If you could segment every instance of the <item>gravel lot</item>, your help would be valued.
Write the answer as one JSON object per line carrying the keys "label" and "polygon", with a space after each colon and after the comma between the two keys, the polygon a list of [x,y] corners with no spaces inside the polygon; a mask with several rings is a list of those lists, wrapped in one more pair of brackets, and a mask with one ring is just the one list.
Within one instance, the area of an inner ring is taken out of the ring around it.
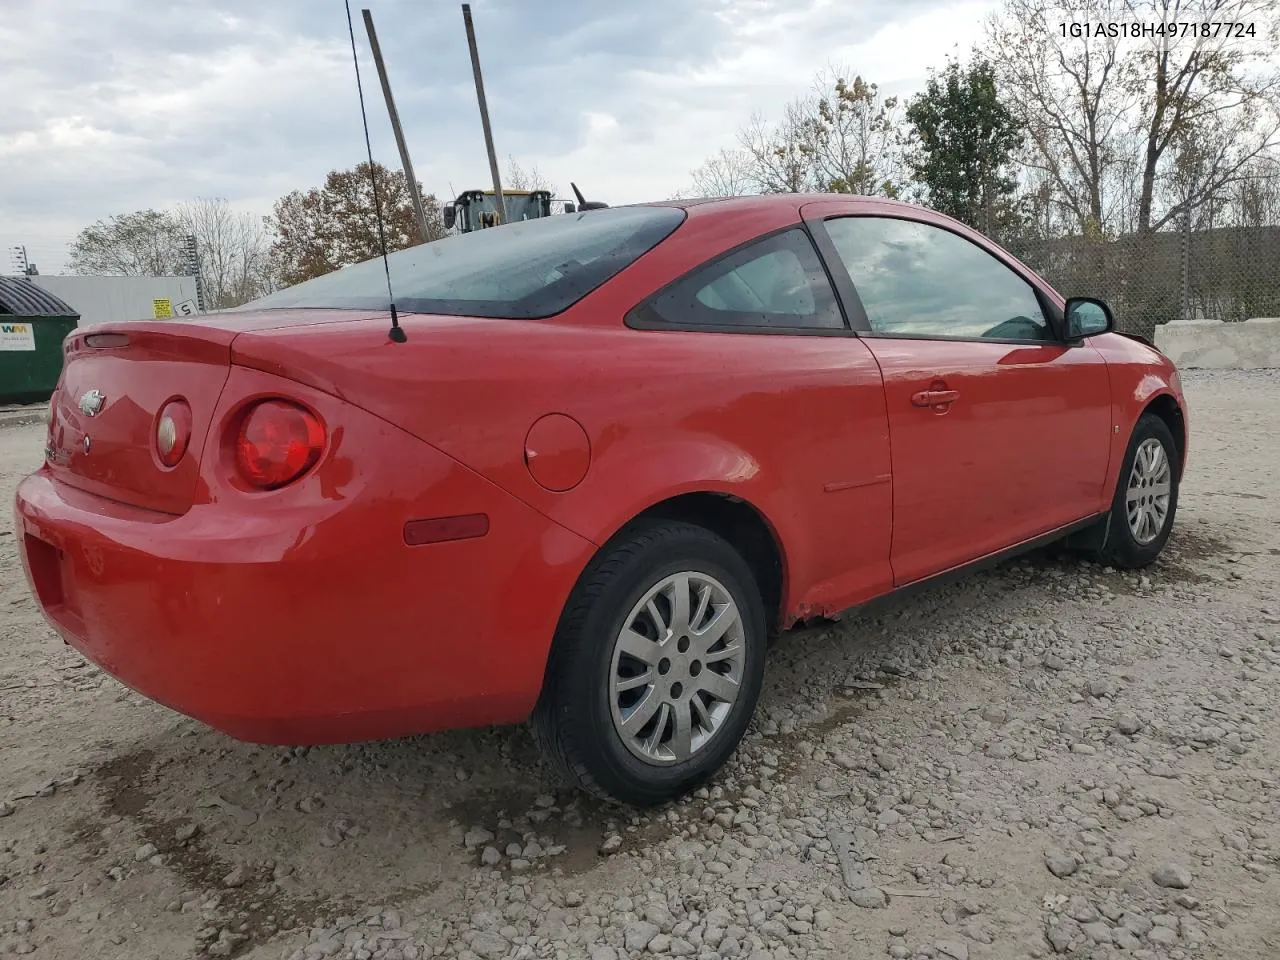
{"label": "gravel lot", "polygon": [[[990,960],[1031,957],[1268,958],[1280,957],[1280,688],[1280,373],[1188,373],[1193,451],[1173,538],[1161,562],[1141,575],[1122,574],[1049,553],[1007,565],[873,616],[785,636],[773,652],[761,712],[737,759],[709,791],[646,817],[605,807],[550,784],[524,728],[455,733],[372,745],[290,750],[243,745],[133,695],[52,637],[29,598],[9,530],[0,535],[0,954],[31,954],[36,960],[234,956],[257,958],[538,958],[614,960],[660,955],[758,960],[879,957]],[[0,490],[8,503],[17,480],[39,463],[43,424],[0,428]]]}

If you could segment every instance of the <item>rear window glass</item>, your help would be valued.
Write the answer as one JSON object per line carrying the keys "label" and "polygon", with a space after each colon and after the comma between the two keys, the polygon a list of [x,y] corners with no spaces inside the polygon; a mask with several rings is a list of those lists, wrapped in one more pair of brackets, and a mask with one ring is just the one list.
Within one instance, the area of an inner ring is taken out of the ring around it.
{"label": "rear window glass", "polygon": [[[682,208],[636,206],[560,214],[455,235],[390,254],[388,263],[396,307],[402,311],[500,318],[537,318],[558,314],[611,278],[673,232],[686,217]],[[283,289],[241,306],[239,310],[318,307],[385,310],[387,303],[386,277],[380,257]]]}

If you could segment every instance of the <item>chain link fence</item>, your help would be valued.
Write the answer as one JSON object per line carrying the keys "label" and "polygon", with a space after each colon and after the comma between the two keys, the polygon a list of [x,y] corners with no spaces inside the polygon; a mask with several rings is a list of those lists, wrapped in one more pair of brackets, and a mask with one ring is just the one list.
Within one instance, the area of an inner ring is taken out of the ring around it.
{"label": "chain link fence", "polygon": [[1256,317],[1280,317],[1280,226],[1239,227],[1167,231],[1125,236],[1112,240],[1091,240],[1081,236],[1042,240],[1008,239],[1002,245],[1065,296],[1100,296],[1112,305],[1119,329],[1153,339],[1156,326],[1176,319],[1211,319],[1234,323]]}

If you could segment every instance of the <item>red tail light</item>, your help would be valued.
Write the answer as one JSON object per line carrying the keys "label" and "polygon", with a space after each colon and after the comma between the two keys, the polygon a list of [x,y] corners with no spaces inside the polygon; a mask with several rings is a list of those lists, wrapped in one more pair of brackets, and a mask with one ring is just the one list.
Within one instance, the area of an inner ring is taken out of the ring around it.
{"label": "red tail light", "polygon": [[312,467],[319,458],[325,443],[324,428],[315,416],[297,404],[282,400],[265,400],[251,408],[242,420],[237,436],[235,452],[237,466],[244,479],[253,486],[265,490],[278,488],[295,480]]}
{"label": "red tail light", "polygon": [[156,448],[160,461],[167,467],[173,467],[182,459],[190,442],[192,427],[192,416],[188,404],[180,398],[169,402],[162,409],[156,425]]}

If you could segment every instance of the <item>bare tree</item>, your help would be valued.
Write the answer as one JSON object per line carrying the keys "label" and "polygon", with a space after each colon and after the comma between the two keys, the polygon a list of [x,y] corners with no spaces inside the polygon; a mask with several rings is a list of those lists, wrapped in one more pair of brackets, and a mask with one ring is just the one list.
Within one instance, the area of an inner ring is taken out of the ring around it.
{"label": "bare tree", "polygon": [[1078,18],[1090,23],[1107,19],[1106,0],[1006,0],[1002,12],[987,23],[987,57],[995,67],[997,82],[1012,105],[1036,149],[1028,161],[1051,182],[1055,201],[1085,235],[1099,236],[1114,210],[1107,190],[1121,162],[1116,148],[1135,100],[1136,68],[1107,37],[1063,38],[1057,25]]}
{"label": "bare tree", "polygon": [[270,240],[259,217],[234,211],[225,198],[202,199],[180,204],[174,209],[174,216],[185,234],[196,236],[201,284],[208,309],[222,309],[239,305],[262,295],[271,289],[269,262]]}
{"label": "bare tree", "polygon": [[[1265,36],[1276,36],[1279,15],[1276,0],[1006,0],[1002,11],[988,22],[986,53],[996,66],[998,81],[1020,114],[1037,149],[1032,163],[1049,175],[1056,200],[1087,236],[1130,229],[1143,233],[1159,229],[1239,180],[1252,161],[1280,143],[1280,71],[1266,65],[1267,43],[1195,37],[1168,30],[1139,38],[1097,33],[1097,24],[1118,21],[1151,25],[1190,21],[1251,23]],[[1194,190],[1176,176],[1175,156],[1193,144],[1198,157]]]}
{"label": "bare tree", "polygon": [[503,183],[504,189],[527,191],[540,190],[548,190],[554,195],[556,190],[553,184],[538,169],[535,164],[527,172],[514,157],[509,155],[506,172]]}
{"label": "bare tree", "polygon": [[813,111],[811,103],[801,98],[785,107],[783,119],[777,124],[769,124],[759,112],[754,113],[745,127],[739,131],[738,138],[741,148],[750,159],[749,177],[756,189],[763,193],[788,193],[803,192],[814,188],[814,140],[812,124]]}
{"label": "bare tree", "polygon": [[825,191],[866,195],[896,195],[904,175],[900,133],[902,122],[901,106],[897,98],[882,96],[877,85],[866,81],[846,66],[830,66],[815,78],[810,126],[813,136],[813,164],[818,187]]}
{"label": "bare tree", "polygon": [[755,192],[755,183],[751,173],[752,157],[741,149],[721,148],[717,153],[691,172],[692,186],[687,196],[696,197],[727,197],[747,195]]}
{"label": "bare tree", "polygon": [[[1226,38],[1158,36],[1134,48],[1133,56],[1137,64],[1137,127],[1143,139],[1138,217],[1138,230],[1156,230],[1240,180],[1250,164],[1280,142],[1280,69],[1266,66],[1267,52],[1263,46]],[[1260,25],[1275,35],[1280,22],[1276,0],[1125,0],[1125,9],[1134,19],[1164,23],[1192,20]],[[1174,195],[1159,214],[1154,207],[1166,156],[1180,147],[1193,142],[1197,157],[1198,175],[1188,191],[1185,183],[1174,184]]]}

